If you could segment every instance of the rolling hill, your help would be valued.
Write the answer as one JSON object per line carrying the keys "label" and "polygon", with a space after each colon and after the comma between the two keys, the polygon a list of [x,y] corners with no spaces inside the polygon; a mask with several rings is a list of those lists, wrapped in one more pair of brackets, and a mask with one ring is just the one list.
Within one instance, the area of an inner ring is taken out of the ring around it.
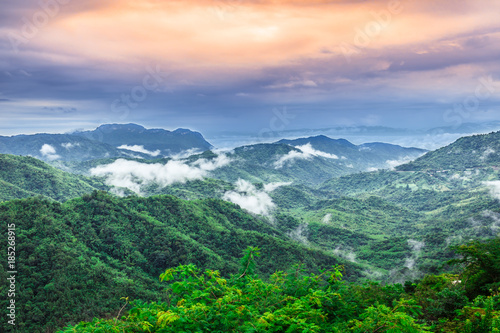
{"label": "rolling hill", "polygon": [[41,195],[59,201],[65,201],[72,198],[78,197],[97,189],[108,189],[110,188],[98,179],[67,173],[51,166],[33,157],[25,157],[12,155],[0,154],[0,201],[4,201]]}
{"label": "rolling hill", "polygon": [[397,167],[397,170],[402,171],[442,170],[462,170],[476,168],[499,167],[500,159],[500,132],[491,132],[493,133],[463,137],[449,145],[429,153],[419,158],[412,162]]}

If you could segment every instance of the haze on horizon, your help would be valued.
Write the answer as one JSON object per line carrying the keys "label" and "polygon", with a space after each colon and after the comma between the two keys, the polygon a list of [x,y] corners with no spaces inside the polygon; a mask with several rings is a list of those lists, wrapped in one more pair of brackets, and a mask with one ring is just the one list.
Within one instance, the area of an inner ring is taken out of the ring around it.
{"label": "haze on horizon", "polygon": [[156,1],[119,1],[21,0],[4,4],[0,16],[0,135],[42,132],[59,133],[83,128],[92,129],[103,123],[137,123],[145,126],[172,129],[184,127],[213,135],[229,131],[257,134],[266,129],[285,131],[298,129],[346,126],[382,126],[413,129],[451,126],[500,120],[500,24],[498,20],[500,2],[481,0],[454,1],[450,0],[329,1],[281,0],[268,1],[234,0]]}

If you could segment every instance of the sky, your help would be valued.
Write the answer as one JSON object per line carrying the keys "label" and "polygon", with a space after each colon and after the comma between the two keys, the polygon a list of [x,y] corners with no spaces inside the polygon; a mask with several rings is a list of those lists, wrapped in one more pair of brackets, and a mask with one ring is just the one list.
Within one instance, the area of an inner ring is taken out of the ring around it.
{"label": "sky", "polygon": [[417,129],[451,126],[500,120],[500,1],[492,0],[371,0],[275,0],[271,1],[241,0],[150,0],[134,1],[19,0],[3,2],[0,19],[0,135],[27,134],[40,132],[59,133],[82,129],[92,129],[103,123],[137,123],[150,128],[189,128],[210,136],[226,133],[244,133],[262,137],[285,131],[353,126],[378,126]]}

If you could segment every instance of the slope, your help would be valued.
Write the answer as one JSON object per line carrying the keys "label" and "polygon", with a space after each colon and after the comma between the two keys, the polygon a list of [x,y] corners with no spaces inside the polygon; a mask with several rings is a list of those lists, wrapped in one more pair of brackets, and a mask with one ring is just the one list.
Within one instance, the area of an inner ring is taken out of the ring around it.
{"label": "slope", "polygon": [[439,170],[463,170],[473,168],[498,167],[500,160],[500,132],[493,132],[488,134],[470,136],[461,138],[447,146],[429,153],[410,163],[397,167],[397,170],[404,171]]}
{"label": "slope", "polygon": [[[25,332],[49,332],[63,325],[98,316],[115,316],[123,303],[120,297],[153,301],[163,297],[158,283],[158,275],[169,267],[191,263],[203,268],[210,267],[219,270],[225,274],[235,273],[243,250],[248,246],[259,246],[264,256],[258,270],[264,274],[289,268],[292,263],[301,262],[313,270],[330,267],[335,264],[345,264],[348,278],[354,280],[361,276],[359,267],[324,251],[311,249],[291,241],[286,234],[262,220],[246,213],[233,204],[217,200],[185,201],[169,196],[159,196],[147,198],[132,197],[121,199],[102,192],[94,192],[63,204],[38,198],[15,200],[0,204],[0,219],[4,225],[15,224],[16,239],[17,287],[20,292],[16,297],[19,330]],[[7,274],[3,264],[0,268],[0,278],[6,280]],[[0,240],[0,246],[7,248],[5,237]],[[7,298],[0,300],[0,306],[5,309]],[[0,258],[6,263],[5,250]]]}
{"label": "slope", "polygon": [[118,149],[110,145],[74,135],[62,134],[35,134],[33,135],[20,135],[8,137],[0,137],[0,153],[27,156],[32,156],[48,162],[59,161],[81,161],[93,159],[112,157],[122,157],[139,156],[144,158],[149,156],[131,151]]}
{"label": "slope", "polygon": [[63,201],[89,193],[96,189],[107,189],[108,187],[98,180],[93,178],[67,173],[53,167],[35,158],[0,154],[0,201],[4,201],[19,198],[24,198],[39,195],[45,196],[59,201]]}

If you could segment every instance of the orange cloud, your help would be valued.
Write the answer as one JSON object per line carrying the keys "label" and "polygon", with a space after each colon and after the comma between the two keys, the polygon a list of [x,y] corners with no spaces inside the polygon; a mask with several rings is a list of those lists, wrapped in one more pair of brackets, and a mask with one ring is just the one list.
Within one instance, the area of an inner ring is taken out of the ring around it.
{"label": "orange cloud", "polygon": [[[193,72],[209,68],[240,68],[253,69],[293,63],[300,59],[318,59],[342,55],[341,44],[346,43],[361,48],[360,57],[376,53],[378,49],[415,46],[417,52],[425,52],[439,46],[440,41],[449,37],[495,26],[500,3],[488,1],[464,1],[459,4],[452,0],[434,1],[396,0],[400,7],[394,6],[394,1],[309,1],[293,0],[255,1],[222,0],[190,1],[150,1],[116,1],[92,2],[92,6],[79,9],[71,6],[69,13],[59,15],[34,42],[45,50],[58,54],[68,54],[106,65],[128,66],[134,71],[134,67],[146,61]],[[397,7],[399,13],[392,13],[383,29],[377,31],[377,24],[384,25],[380,18]],[[372,36],[362,47],[356,44],[358,34],[368,35],[372,27]]]}

